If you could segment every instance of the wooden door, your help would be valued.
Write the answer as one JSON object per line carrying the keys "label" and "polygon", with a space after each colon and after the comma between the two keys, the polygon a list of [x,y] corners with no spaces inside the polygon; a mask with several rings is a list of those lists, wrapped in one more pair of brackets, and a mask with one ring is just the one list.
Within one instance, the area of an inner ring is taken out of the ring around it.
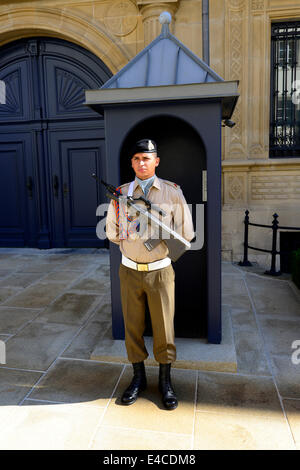
{"label": "wooden door", "polygon": [[65,246],[103,246],[105,242],[99,240],[96,235],[96,208],[105,198],[99,186],[91,176],[92,171],[103,175],[104,137],[104,125],[101,117],[83,104],[85,97],[84,90],[98,88],[112,75],[106,66],[96,57],[88,51],[70,42],[52,38],[31,38],[14,42],[2,48],[0,58],[0,79],[5,83],[6,95],[5,103],[0,105],[0,199],[7,204],[1,204],[0,217],[0,246],[36,246],[42,248]]}

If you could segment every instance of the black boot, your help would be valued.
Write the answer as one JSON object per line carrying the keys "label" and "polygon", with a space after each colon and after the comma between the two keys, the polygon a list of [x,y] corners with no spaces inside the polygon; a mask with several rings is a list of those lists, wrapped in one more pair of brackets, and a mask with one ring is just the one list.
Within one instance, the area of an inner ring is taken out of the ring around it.
{"label": "black boot", "polygon": [[137,363],[132,363],[134,374],[133,378],[129,386],[125,391],[122,396],[121,401],[123,404],[130,405],[134,403],[137,399],[140,392],[146,389],[147,383],[144,362]]}
{"label": "black boot", "polygon": [[178,405],[177,397],[172,387],[170,373],[171,363],[167,364],[159,364],[159,389],[162,394],[162,398],[165,408],[171,410],[175,409]]}

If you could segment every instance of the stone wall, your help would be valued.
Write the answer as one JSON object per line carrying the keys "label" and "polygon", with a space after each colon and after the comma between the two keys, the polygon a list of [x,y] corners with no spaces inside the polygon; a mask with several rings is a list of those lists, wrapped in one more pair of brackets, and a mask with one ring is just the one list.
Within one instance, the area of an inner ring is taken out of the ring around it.
{"label": "stone wall", "polygon": [[[239,80],[240,97],[232,119],[237,123],[233,129],[224,128],[223,137],[223,153],[222,158],[223,180],[222,196],[223,204],[223,257],[227,259],[240,260],[243,252],[244,211],[248,208],[253,223],[272,224],[272,215],[276,212],[279,216],[279,223],[283,225],[300,227],[300,158],[282,159],[269,159],[270,68],[271,22],[280,20],[300,19],[300,3],[296,0],[228,0],[224,2],[210,0],[211,67],[227,80]],[[251,227],[249,234],[249,244],[266,249],[271,249],[272,234],[271,230]],[[248,255],[250,259],[259,261],[269,267],[270,256],[250,250]]]}
{"label": "stone wall", "polygon": [[[269,132],[270,84],[270,34],[272,21],[300,18],[300,0],[210,0],[210,67],[227,80],[239,80],[240,97],[232,119],[237,123],[233,129],[224,128],[222,164],[223,172],[222,199],[223,203],[223,258],[239,260],[243,251],[243,224],[244,210],[249,209],[253,221],[260,223],[271,223],[273,213],[278,212],[280,224],[300,226],[300,158],[288,159],[269,159],[268,148]],[[59,37],[76,43],[98,55],[114,74],[160,33],[159,14],[167,9],[173,16],[172,32],[198,56],[202,57],[202,0],[172,0],[168,1],[152,0],[15,0],[3,1],[0,6],[0,46],[18,38],[41,35]],[[271,247],[271,231],[251,230],[251,244],[263,247]],[[250,258],[267,262],[266,256],[252,252]]]}

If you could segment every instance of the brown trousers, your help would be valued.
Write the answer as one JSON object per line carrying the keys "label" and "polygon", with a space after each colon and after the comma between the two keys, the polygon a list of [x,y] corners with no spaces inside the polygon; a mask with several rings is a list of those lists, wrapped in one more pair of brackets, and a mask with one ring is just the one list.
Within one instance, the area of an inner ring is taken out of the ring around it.
{"label": "brown trousers", "polygon": [[162,363],[170,363],[176,361],[176,353],[174,329],[174,298],[175,276],[172,265],[158,270],[146,272],[134,270],[121,264],[119,271],[121,291],[121,297],[125,328],[125,342],[128,358],[131,363],[140,362],[146,359],[148,356],[143,337],[145,326],[145,307],[147,298],[150,313],[153,336],[153,353],[157,362]]}

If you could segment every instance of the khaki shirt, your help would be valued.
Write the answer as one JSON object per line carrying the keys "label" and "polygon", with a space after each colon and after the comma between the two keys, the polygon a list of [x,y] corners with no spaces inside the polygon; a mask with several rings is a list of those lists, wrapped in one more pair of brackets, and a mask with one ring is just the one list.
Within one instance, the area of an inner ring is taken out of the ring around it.
{"label": "khaki shirt", "polygon": [[[152,185],[146,197],[150,201],[164,210],[167,215],[161,218],[162,222],[189,241],[195,237],[191,214],[180,187],[174,183],[160,179],[156,176]],[[167,246],[163,241],[151,251],[147,250],[144,243],[148,237],[145,232],[141,237],[136,230],[125,239],[120,240],[119,235],[120,234],[115,202],[112,200],[109,206],[106,223],[106,232],[107,236],[110,241],[119,245],[122,254],[134,261],[140,263],[147,263],[159,260],[168,256],[169,251]],[[133,197],[145,196],[136,179],[135,179],[133,193]],[[130,183],[121,186],[122,195],[127,195]],[[159,219],[158,213],[152,209],[151,213]],[[145,210],[146,207],[143,202],[138,201],[142,206]],[[130,231],[131,225],[135,221],[127,223]],[[129,208],[129,216],[131,214]]]}

